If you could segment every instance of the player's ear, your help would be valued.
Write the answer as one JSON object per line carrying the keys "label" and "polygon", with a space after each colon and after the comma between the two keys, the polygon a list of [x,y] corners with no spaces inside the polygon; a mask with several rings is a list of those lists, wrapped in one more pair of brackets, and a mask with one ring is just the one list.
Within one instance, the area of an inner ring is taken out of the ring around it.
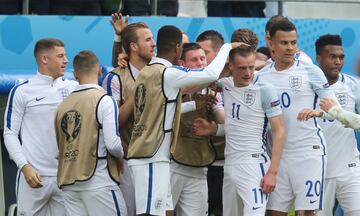
{"label": "player's ear", "polygon": [[138,47],[136,43],[135,42],[131,42],[130,45],[130,49],[133,51],[137,51],[138,49]]}
{"label": "player's ear", "polygon": [[77,80],[78,82],[78,78],[77,73],[74,69],[73,74],[73,75],[76,81]]}
{"label": "player's ear", "polygon": [[179,65],[185,67],[185,63],[184,60],[179,59],[178,61]]}
{"label": "player's ear", "polygon": [[273,41],[269,38],[268,42],[269,46],[269,49],[272,50],[273,50]]}
{"label": "player's ear", "polygon": [[316,55],[316,60],[319,64],[321,61],[322,60],[320,55]]}
{"label": "player's ear", "polygon": [[101,77],[102,73],[102,67],[100,65],[98,68],[98,73],[97,71],[98,77]]}

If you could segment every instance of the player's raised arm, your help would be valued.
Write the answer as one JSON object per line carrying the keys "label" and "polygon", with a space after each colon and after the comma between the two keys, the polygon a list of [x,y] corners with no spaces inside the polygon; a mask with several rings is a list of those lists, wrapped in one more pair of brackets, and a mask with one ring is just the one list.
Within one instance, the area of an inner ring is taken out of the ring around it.
{"label": "player's raised arm", "polygon": [[225,65],[230,50],[236,48],[240,46],[244,46],[244,43],[234,42],[232,43],[227,43],[222,46],[218,54],[212,62],[206,67],[202,69],[191,69],[183,67],[174,66],[166,69],[164,77],[167,81],[164,85],[171,85],[168,87],[178,88],[206,83],[210,83],[218,79],[221,72]]}
{"label": "player's raised arm", "polygon": [[115,32],[114,37],[114,41],[112,53],[112,63],[113,67],[117,67],[118,65],[118,55],[122,53],[121,33],[125,28],[128,24],[129,16],[126,16],[124,20],[123,17],[121,13],[113,13],[111,16],[112,19],[110,21],[113,27]]}

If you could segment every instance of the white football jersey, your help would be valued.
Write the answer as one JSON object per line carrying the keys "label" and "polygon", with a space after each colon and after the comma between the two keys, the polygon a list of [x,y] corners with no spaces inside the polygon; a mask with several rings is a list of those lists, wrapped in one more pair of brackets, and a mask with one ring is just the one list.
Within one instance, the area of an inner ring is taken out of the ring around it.
{"label": "white football jersey", "polygon": [[283,156],[316,155],[326,155],[326,144],[317,119],[314,118],[304,122],[297,121],[297,115],[305,108],[314,109],[319,98],[330,97],[335,98],[333,91],[329,87],[327,80],[320,68],[313,64],[311,64],[298,60],[297,59],[290,68],[282,71],[278,71],[274,68],[275,63],[266,66],[258,73],[254,79],[254,83],[261,82],[268,82],[274,85],[277,91],[280,100],[283,113],[286,132],[286,141],[283,150]]}
{"label": "white football jersey", "polygon": [[[328,157],[327,163],[326,178],[330,178],[339,176],[352,166],[359,166],[359,152],[357,148],[357,144],[354,130],[350,128],[345,128],[339,121],[333,120],[324,120],[319,120],[319,124],[323,131],[327,143]],[[341,107],[347,111],[359,113],[360,109],[360,81],[353,77],[345,74],[340,74],[337,82],[329,87],[333,90]]]}
{"label": "white football jersey", "polygon": [[233,81],[233,77],[228,78],[224,78],[218,81],[219,85],[222,86],[224,98],[226,142],[225,149],[225,165],[232,165],[242,163],[248,159],[262,159],[266,160],[265,156],[266,152],[266,134],[267,119],[282,114],[280,106],[280,102],[277,95],[276,90],[270,83],[261,83],[251,84],[245,87],[235,87]]}

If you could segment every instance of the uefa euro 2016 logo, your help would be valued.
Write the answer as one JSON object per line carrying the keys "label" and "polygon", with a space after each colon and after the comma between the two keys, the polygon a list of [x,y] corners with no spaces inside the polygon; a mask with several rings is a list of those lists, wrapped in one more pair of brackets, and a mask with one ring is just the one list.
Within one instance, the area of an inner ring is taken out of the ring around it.
{"label": "uefa euro 2016 logo", "polygon": [[[136,118],[142,113],[143,113],[145,107],[146,99],[146,88],[144,84],[139,84],[141,85],[138,85],[135,91],[135,114]],[[135,118],[135,122],[137,122],[137,121]]]}
{"label": "uefa euro 2016 logo", "polygon": [[61,120],[61,128],[66,137],[66,141],[70,143],[74,141],[78,136],[81,128],[81,116],[79,112],[75,110],[70,110],[64,114]]}

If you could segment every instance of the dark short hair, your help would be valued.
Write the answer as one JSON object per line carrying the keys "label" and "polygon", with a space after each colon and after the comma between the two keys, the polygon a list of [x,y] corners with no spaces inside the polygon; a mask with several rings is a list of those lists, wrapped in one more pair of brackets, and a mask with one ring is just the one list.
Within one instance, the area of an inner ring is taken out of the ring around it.
{"label": "dark short hair", "polygon": [[38,40],[35,45],[34,50],[34,54],[35,58],[37,58],[39,53],[53,49],[55,47],[65,47],[64,43],[60,40],[55,38],[45,38]]}
{"label": "dark short hair", "polygon": [[289,19],[281,15],[275,15],[271,17],[270,17],[265,26],[265,31],[270,31],[270,30],[274,24],[275,23],[281,20],[287,20]]}
{"label": "dark short hair", "polygon": [[247,28],[243,29],[238,29],[234,31],[231,37],[231,42],[242,42],[247,44],[255,51],[258,44],[258,38],[256,34],[257,33],[255,33],[249,29],[245,29]]}
{"label": "dark short hair", "polygon": [[184,43],[183,46],[182,54],[180,59],[183,60],[185,60],[186,53],[189,51],[195,50],[202,49],[200,45],[196,43]]}
{"label": "dark short hair", "polygon": [[271,58],[271,56],[269,48],[267,47],[261,46],[263,47],[260,47],[255,51],[261,53],[265,55],[269,58]]}
{"label": "dark short hair", "polygon": [[87,73],[91,72],[99,65],[99,61],[97,57],[93,52],[88,50],[85,50],[80,52],[74,57],[73,64],[74,70],[77,72],[83,73]]}
{"label": "dark short hair", "polygon": [[280,20],[273,24],[271,28],[269,30],[270,38],[273,38],[275,35],[277,31],[286,31],[284,32],[296,31],[296,27],[295,26],[291,21],[287,19],[282,19],[284,20]]}
{"label": "dark short hair", "polygon": [[143,22],[138,22],[130,24],[122,31],[121,35],[122,39],[122,45],[124,49],[127,54],[130,54],[130,44],[133,42],[137,42],[138,40],[138,36],[136,32],[139,29],[144,28],[148,29],[149,27]]}
{"label": "dark short hair", "polygon": [[211,42],[211,46],[213,50],[217,50],[221,48],[221,47],[224,43],[224,39],[222,35],[218,32],[214,30],[208,30],[203,32],[196,38],[196,42],[202,42],[208,40],[212,41]]}
{"label": "dark short hair", "polygon": [[182,45],[182,31],[176,27],[171,25],[168,25],[161,27],[158,32],[157,39],[157,48],[158,54],[162,54],[171,52],[175,47],[178,44]]}
{"label": "dark short hair", "polygon": [[318,38],[315,43],[316,53],[317,55],[321,53],[323,50],[325,46],[330,45],[342,46],[342,39],[340,35],[339,35],[325,34],[327,35],[323,35]]}
{"label": "dark short hair", "polygon": [[229,54],[229,57],[230,61],[233,61],[236,55],[243,56],[241,57],[246,57],[252,54],[255,54],[254,50],[249,46],[242,46],[231,50]]}

